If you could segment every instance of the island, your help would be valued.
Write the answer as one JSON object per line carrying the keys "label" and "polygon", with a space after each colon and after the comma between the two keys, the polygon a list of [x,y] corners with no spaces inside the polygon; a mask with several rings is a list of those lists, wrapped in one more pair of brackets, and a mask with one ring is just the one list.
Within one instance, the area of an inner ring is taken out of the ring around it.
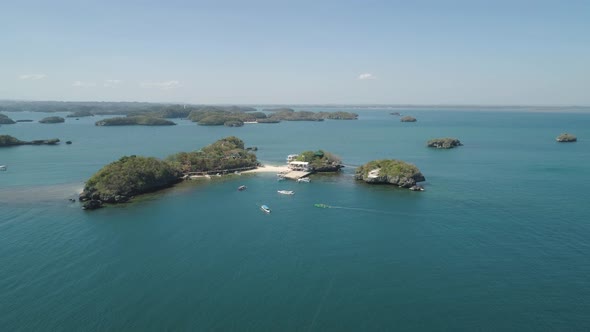
{"label": "island", "polygon": [[119,203],[126,202],[133,196],[150,192],[169,187],[181,180],[181,172],[170,164],[152,157],[142,157],[133,155],[120,158],[119,160],[109,164],[93,175],[86,183],[82,192],[79,197],[79,200],[84,203],[82,208],[90,210],[102,207],[104,203]]}
{"label": "island", "polygon": [[159,118],[148,116],[128,116],[126,117],[121,117],[109,118],[98,121],[94,124],[97,126],[128,126],[132,125],[153,126],[164,126],[177,125],[172,121],[161,118]]}
{"label": "island", "polygon": [[399,112],[391,112],[390,115],[399,116],[401,116],[401,113]]}
{"label": "island", "polygon": [[413,190],[423,190],[423,188],[416,183],[425,181],[425,177],[416,166],[400,160],[391,159],[391,160],[386,159],[384,160],[377,160],[371,161],[359,167],[355,171],[355,179],[363,181],[370,184],[391,184],[396,186]]}
{"label": "island", "polygon": [[76,118],[93,116],[95,115],[91,112],[87,110],[77,110],[79,111],[75,111],[65,117],[72,118]]}
{"label": "island", "polygon": [[230,136],[219,140],[197,151],[191,152],[182,152],[169,156],[164,161],[152,157],[126,156],[102,168],[87,181],[79,199],[83,203],[83,209],[91,210],[103,207],[105,203],[114,204],[127,202],[135,196],[166,188],[193,176],[202,176],[210,174],[226,174],[244,170],[255,169],[259,164],[255,155],[245,150],[243,141],[236,137]]}
{"label": "island", "polygon": [[405,116],[400,119],[401,122],[416,122],[417,120],[417,119],[411,116]]}
{"label": "island", "polygon": [[313,173],[318,172],[336,172],[340,171],[343,167],[341,159],[333,154],[322,150],[316,151],[305,151],[297,155],[293,155],[289,156],[288,161],[290,166],[299,164],[303,166],[305,170]]}
{"label": "island", "polygon": [[0,147],[6,147],[24,145],[55,145],[57,144],[61,141],[57,138],[41,140],[25,141],[20,140],[12,136],[8,135],[0,135]]}
{"label": "island", "polygon": [[427,142],[427,146],[430,147],[440,149],[450,149],[458,146],[462,146],[463,144],[458,139],[454,138],[450,138],[446,137],[448,138],[440,138],[432,139]]}
{"label": "island", "polygon": [[39,119],[39,123],[50,124],[57,123],[61,123],[65,122],[65,119],[63,117],[55,116],[52,116],[44,118],[40,120]]}
{"label": "island", "polygon": [[574,135],[567,133],[561,133],[556,139],[557,142],[575,142],[577,141],[577,137]]}
{"label": "island", "polygon": [[16,120],[16,122],[33,122],[33,120],[29,119],[23,119],[19,120]]}
{"label": "island", "polygon": [[0,114],[0,124],[15,124],[16,122],[7,116],[3,114]]}

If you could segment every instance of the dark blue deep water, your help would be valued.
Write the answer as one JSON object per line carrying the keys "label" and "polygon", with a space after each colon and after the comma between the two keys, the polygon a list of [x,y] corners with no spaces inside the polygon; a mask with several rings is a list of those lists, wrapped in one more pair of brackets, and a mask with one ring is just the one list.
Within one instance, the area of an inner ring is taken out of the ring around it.
{"label": "dark blue deep water", "polygon": [[[99,117],[70,119],[63,124],[20,123],[0,126],[0,132],[25,140],[57,137],[73,145],[0,148],[0,162],[9,168],[0,174],[0,328],[4,331],[108,331],[218,330],[279,331],[445,330],[577,331],[590,330],[590,109],[585,113],[431,109],[399,110],[418,118],[417,123],[402,123],[387,110],[353,110],[361,115],[358,121],[290,122],[244,126],[240,128],[202,127],[181,119],[174,127],[94,127]],[[267,164],[282,164],[287,154],[322,149],[338,154],[348,166],[341,175],[313,176],[311,183],[277,182],[274,174],[252,174],[186,182],[163,192],[149,195],[125,205],[86,212],[67,200],[81,190],[84,181],[105,164],[129,154],[163,157],[176,152],[195,150],[230,134],[242,138],[248,146],[258,146],[258,159]],[[353,181],[353,167],[373,159],[398,158],[418,165],[426,177],[425,191],[418,193],[385,186],[371,186]],[[432,150],[425,147],[427,139],[448,136],[458,137],[466,145],[452,150]],[[578,135],[577,143],[555,143],[555,136],[565,131]],[[14,119],[38,119],[48,114],[7,113]],[[289,197],[276,195],[278,188],[297,192]],[[265,216],[257,206],[268,204],[273,213]],[[314,208],[313,203],[325,203],[338,208]],[[238,185],[248,185],[248,191],[237,192]]]}

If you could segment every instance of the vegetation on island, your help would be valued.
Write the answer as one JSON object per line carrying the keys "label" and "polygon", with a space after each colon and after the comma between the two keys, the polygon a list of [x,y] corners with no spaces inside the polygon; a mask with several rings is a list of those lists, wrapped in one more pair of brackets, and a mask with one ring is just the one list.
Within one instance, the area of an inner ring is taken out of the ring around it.
{"label": "vegetation on island", "polygon": [[65,119],[63,117],[55,116],[49,116],[51,117],[46,117],[40,120],[39,119],[39,123],[49,124],[56,123],[61,123],[65,122]]}
{"label": "vegetation on island", "polygon": [[299,154],[295,159],[297,161],[306,162],[310,163],[308,165],[311,171],[316,172],[334,172],[339,170],[344,167],[340,158],[333,154],[322,150],[316,151],[305,151]]}
{"label": "vegetation on island", "polygon": [[432,139],[427,142],[427,146],[430,147],[441,149],[450,149],[458,146],[462,146],[463,145],[459,140],[455,138],[451,138],[447,137],[448,138],[440,138]]}
{"label": "vegetation on island", "polygon": [[219,140],[212,144],[205,147],[198,151],[177,153],[168,157],[167,161],[185,173],[195,172],[208,173],[223,173],[238,170],[255,168],[259,164],[257,160],[256,155],[245,149],[244,142],[235,136],[231,136]]}
{"label": "vegetation on island", "polygon": [[7,116],[3,114],[0,114],[0,124],[15,124],[16,122]]}
{"label": "vegetation on island", "polygon": [[104,119],[96,122],[95,125],[98,126],[128,126],[132,125],[155,126],[161,126],[176,125],[176,123],[165,119],[148,116],[130,116],[126,117],[119,117]]}
{"label": "vegetation on island", "polygon": [[259,119],[266,118],[266,114],[261,112],[256,112],[248,113],[241,111],[234,111],[234,112],[218,107],[206,107],[189,112],[188,119],[201,125],[213,126],[222,125],[233,127],[237,127],[241,126],[246,122],[255,122]]}
{"label": "vegetation on island", "polygon": [[104,167],[96,173],[88,180],[80,197],[80,201],[85,202],[84,209],[93,209],[102,207],[103,203],[121,203],[126,202],[134,196],[154,191],[168,187],[178,182],[183,178],[192,173],[223,173],[232,172],[236,170],[252,169],[259,165],[255,155],[244,148],[244,142],[237,137],[231,136],[217,141],[197,151],[191,152],[183,152],[172,155],[163,160],[147,157],[134,156],[124,157]]}
{"label": "vegetation on island", "polygon": [[43,140],[23,141],[9,135],[0,135],[0,147],[5,147],[23,145],[54,145],[59,144],[60,140],[56,138]]}
{"label": "vegetation on island", "polygon": [[71,118],[75,118],[84,117],[94,116],[94,115],[91,111],[87,110],[77,110],[79,111],[75,111],[65,117]]}
{"label": "vegetation on island", "polygon": [[561,133],[556,139],[557,142],[575,142],[577,141],[577,137],[574,135],[567,133]]}
{"label": "vegetation on island", "polygon": [[405,116],[400,119],[401,122],[415,122],[418,120],[414,117],[410,116]]}
{"label": "vegetation on island", "polygon": [[425,178],[416,166],[400,160],[377,160],[371,161],[359,167],[355,171],[355,179],[364,181],[365,183],[390,184],[405,188],[411,188],[416,186],[417,182],[425,181]]}
{"label": "vegetation on island", "polygon": [[84,208],[95,208],[100,206],[103,202],[110,203],[119,203],[128,201],[133,196],[162,189],[170,186],[180,181],[181,173],[179,170],[168,163],[152,157],[129,156],[125,156],[116,161],[109,164],[104,167],[92,176],[86,183],[82,193],[80,195],[80,201],[94,201],[86,204]]}

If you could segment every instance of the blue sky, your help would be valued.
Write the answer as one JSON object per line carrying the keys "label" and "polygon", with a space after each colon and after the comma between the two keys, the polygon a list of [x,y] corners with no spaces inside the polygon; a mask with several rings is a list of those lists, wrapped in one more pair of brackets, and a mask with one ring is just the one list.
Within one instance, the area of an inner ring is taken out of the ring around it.
{"label": "blue sky", "polygon": [[590,105],[590,1],[279,1],[62,1],[20,1],[0,3],[0,99],[185,102],[234,104],[309,103],[403,104]]}

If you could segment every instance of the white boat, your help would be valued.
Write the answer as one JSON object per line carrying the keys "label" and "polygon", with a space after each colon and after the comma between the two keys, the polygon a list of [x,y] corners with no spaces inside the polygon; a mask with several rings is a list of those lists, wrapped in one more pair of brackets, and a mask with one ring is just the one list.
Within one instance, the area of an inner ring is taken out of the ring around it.
{"label": "white boat", "polygon": [[293,195],[294,193],[294,191],[286,190],[278,190],[277,193],[285,195]]}
{"label": "white boat", "polygon": [[7,170],[7,166],[5,165],[0,165],[0,171],[6,171]]}
{"label": "white boat", "polygon": [[311,181],[310,178],[304,177],[306,178],[300,178],[296,181],[298,182],[302,182],[309,183]]}
{"label": "white boat", "polygon": [[268,214],[271,213],[271,209],[266,205],[261,205],[260,209],[264,212]]}

